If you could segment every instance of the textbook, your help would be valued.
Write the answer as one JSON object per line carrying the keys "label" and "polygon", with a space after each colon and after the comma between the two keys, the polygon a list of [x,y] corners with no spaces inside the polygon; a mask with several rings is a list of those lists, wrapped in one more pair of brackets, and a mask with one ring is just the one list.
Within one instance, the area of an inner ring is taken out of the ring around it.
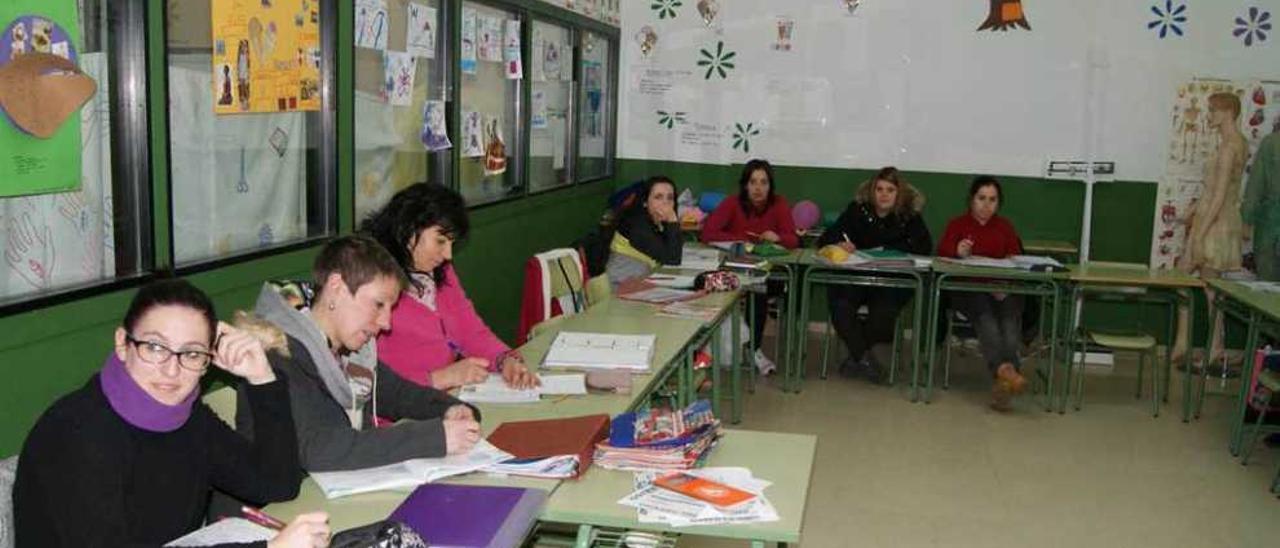
{"label": "textbook", "polygon": [[622,369],[643,372],[649,369],[654,351],[656,339],[656,335],[629,335],[562,331],[556,336],[543,360],[543,365],[552,368],[597,369]]}
{"label": "textbook", "polygon": [[504,548],[522,545],[525,539],[532,530],[546,502],[547,494],[545,490],[526,488],[440,484],[428,484],[419,487],[387,518],[403,523],[412,529],[434,548]]}
{"label": "textbook", "polygon": [[[535,477],[578,477],[591,465],[595,443],[605,439],[609,432],[610,418],[605,413],[568,418],[504,422],[488,436],[488,443],[510,454],[513,458],[485,468],[485,471],[518,475],[531,475]],[[572,469],[566,463],[566,459],[574,459]],[[539,464],[535,461],[548,461]]]}

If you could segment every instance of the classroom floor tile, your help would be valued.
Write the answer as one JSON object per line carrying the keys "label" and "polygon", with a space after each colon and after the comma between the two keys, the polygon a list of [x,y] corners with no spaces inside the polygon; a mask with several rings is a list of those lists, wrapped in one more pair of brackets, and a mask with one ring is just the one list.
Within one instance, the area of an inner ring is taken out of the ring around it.
{"label": "classroom floor tile", "polygon": [[[1232,547],[1276,546],[1280,538],[1280,500],[1266,491],[1280,463],[1280,451],[1258,445],[1247,468],[1227,452],[1233,387],[1212,381],[1202,420],[1184,425],[1180,419],[1180,376],[1173,379],[1171,400],[1162,406],[1160,418],[1151,417],[1149,379],[1141,400],[1133,398],[1137,362],[1120,357],[1113,374],[1087,376],[1083,410],[1046,414],[1037,399],[1025,394],[1008,415],[987,409],[989,382],[984,368],[970,351],[954,355],[951,389],[936,389],[931,405],[909,403],[903,381],[897,387],[875,386],[833,375],[819,380],[820,346],[811,340],[807,378],[799,395],[781,393],[777,376],[762,380],[746,401],[744,420],[737,428],[807,433],[819,436],[801,546],[808,548],[845,547]],[[679,546],[698,548],[740,547],[744,544],[685,535]]]}

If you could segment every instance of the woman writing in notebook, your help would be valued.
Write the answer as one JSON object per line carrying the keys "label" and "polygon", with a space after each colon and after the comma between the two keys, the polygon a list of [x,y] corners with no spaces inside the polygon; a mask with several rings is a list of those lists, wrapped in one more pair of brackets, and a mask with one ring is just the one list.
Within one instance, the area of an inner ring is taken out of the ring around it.
{"label": "woman writing in notebook", "polygon": [[[739,191],[736,196],[727,197],[706,219],[701,234],[701,240],[707,243],[720,242],[766,242],[793,249],[799,246],[799,239],[787,200],[776,192],[773,167],[766,160],[754,159],[745,164],[738,183]],[[768,374],[777,367],[758,350],[761,344],[769,297],[782,294],[782,284],[770,284],[766,295],[754,294],[753,343],[756,349],[754,357],[757,368]]]}
{"label": "woman writing in notebook", "polygon": [[409,283],[399,296],[392,311],[393,330],[378,337],[378,353],[383,362],[409,381],[442,390],[482,382],[492,373],[500,373],[509,386],[522,389],[538,386],[538,378],[530,372],[521,355],[502,342],[479,317],[468,298],[452,265],[454,242],[465,239],[469,226],[465,202],[457,192],[438,184],[418,183],[399,191],[384,208],[368,217],[361,226],[362,231],[381,243],[390,253]]}
{"label": "woman writing in notebook", "polygon": [[[952,292],[950,296],[952,306],[970,320],[978,337],[980,350],[994,378],[992,407],[1001,411],[1009,411],[1012,397],[1024,391],[1026,380],[1020,373],[1019,351],[1021,344],[1023,297],[1004,293]],[[979,257],[1004,258],[1021,253],[1021,241],[1010,221],[996,214],[1002,201],[1002,190],[998,180],[989,176],[978,176],[969,188],[969,211],[949,221],[938,247],[937,255],[941,257],[960,258]]]}
{"label": "woman writing in notebook", "polygon": [[610,281],[615,287],[622,282],[647,276],[660,265],[679,265],[682,259],[683,241],[675,207],[676,188],[672,180],[664,176],[653,176],[646,181],[640,194],[643,200],[626,211],[619,221],[611,243],[607,272]]}
{"label": "woman writing in notebook", "polygon": [[[16,547],[160,546],[202,526],[210,494],[214,488],[258,504],[293,499],[299,491],[299,469],[297,445],[286,383],[272,371],[260,342],[250,334],[216,321],[213,305],[204,293],[180,279],[158,281],[139,289],[114,337],[114,347],[100,370],[84,386],[58,400],[39,419],[24,444],[14,488]],[[247,439],[234,432],[198,399],[200,380],[212,365],[235,377],[253,415],[257,436]],[[302,514],[264,545],[270,547],[328,546],[329,530],[325,513]]]}
{"label": "woman writing in notebook", "polygon": [[[826,230],[818,241],[818,247],[837,245],[850,253],[878,248],[890,249],[920,255],[929,255],[932,249],[932,238],[921,216],[925,197],[903,179],[895,167],[885,167],[858,188],[854,199],[832,227]],[[827,289],[833,327],[849,351],[849,357],[840,366],[840,373],[847,377],[862,376],[874,383],[880,381],[882,369],[871,350],[873,346],[891,342],[898,314],[912,295],[911,291],[901,289],[838,285]],[[856,316],[859,308],[864,305],[868,308],[866,322],[859,321]]]}
{"label": "woman writing in notebook", "polygon": [[[313,263],[312,282],[265,282],[254,310],[266,323],[264,336],[281,341],[267,356],[275,370],[283,373],[289,383],[291,407],[298,434],[300,462],[307,471],[347,470],[380,466],[417,458],[431,458],[468,451],[479,439],[479,412],[444,392],[409,382],[379,360],[375,338],[392,327],[391,310],[402,290],[402,270],[383,246],[365,236],[343,236],[331,240],[321,248]],[[252,438],[253,419],[242,412],[243,396],[237,408],[237,430]],[[382,428],[374,428],[375,416],[399,422]]]}

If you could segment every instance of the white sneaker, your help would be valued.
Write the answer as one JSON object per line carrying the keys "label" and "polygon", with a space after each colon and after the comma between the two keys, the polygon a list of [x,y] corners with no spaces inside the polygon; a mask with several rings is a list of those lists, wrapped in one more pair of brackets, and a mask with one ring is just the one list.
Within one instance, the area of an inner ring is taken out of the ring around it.
{"label": "white sneaker", "polygon": [[760,349],[754,350],[753,359],[761,375],[770,375],[775,372],[777,368],[776,364],[765,355]]}

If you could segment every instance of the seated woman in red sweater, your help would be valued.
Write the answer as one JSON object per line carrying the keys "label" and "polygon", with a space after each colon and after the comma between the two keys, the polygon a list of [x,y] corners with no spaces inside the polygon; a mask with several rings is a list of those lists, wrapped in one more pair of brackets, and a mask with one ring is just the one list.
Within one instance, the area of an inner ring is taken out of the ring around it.
{"label": "seated woman in red sweater", "polygon": [[[1025,388],[1026,381],[1019,371],[1020,367],[1018,352],[1021,342],[1022,296],[997,293],[956,292],[949,295],[953,307],[965,315],[973,325],[978,337],[981,352],[994,378],[992,408],[1006,412],[1010,407],[1011,399]],[[1002,201],[1002,190],[998,181],[992,176],[979,176],[972,183],[969,192],[969,211],[950,220],[940,241],[937,253],[940,257],[966,258],[972,256],[1003,258],[1021,253],[1021,242],[1012,224],[1005,218],[998,215],[997,211]]]}
{"label": "seated woman in red sweater", "polygon": [[518,388],[530,388],[540,383],[530,371],[519,354],[503,343],[480,318],[465,293],[451,263],[454,241],[465,238],[469,225],[465,203],[458,193],[439,184],[417,183],[397,192],[388,204],[365,220],[360,229],[384,246],[410,279],[410,286],[402,292],[392,311],[392,329],[380,335],[377,342],[378,358],[410,382],[443,390],[484,381],[491,372],[500,372],[508,385]]}
{"label": "seated woman in red sweater", "polygon": [[[773,167],[766,160],[752,159],[745,165],[739,180],[739,191],[736,196],[726,197],[704,222],[700,238],[705,243],[734,241],[771,242],[790,249],[798,248],[799,240],[787,199],[775,192]],[[755,363],[760,370],[768,375],[776,366],[759,351],[766,317],[769,297],[781,294],[783,286],[770,284],[767,295],[755,294],[753,344],[755,348]]]}

